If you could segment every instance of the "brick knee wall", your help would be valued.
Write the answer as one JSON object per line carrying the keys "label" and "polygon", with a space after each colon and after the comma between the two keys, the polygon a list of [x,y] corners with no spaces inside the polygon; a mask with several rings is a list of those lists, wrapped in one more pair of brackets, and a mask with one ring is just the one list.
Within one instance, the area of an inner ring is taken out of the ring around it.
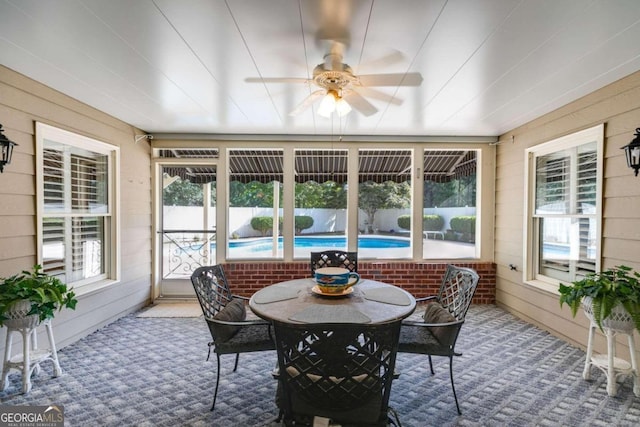
{"label": "brick knee wall", "polygon": [[[392,284],[402,288],[417,297],[422,297],[436,294],[446,269],[447,263],[417,262],[358,261],[358,271],[362,278],[370,279]],[[297,261],[293,262],[241,262],[224,264],[225,273],[234,294],[249,296],[258,290],[277,282],[311,276],[308,262]],[[476,304],[495,304],[495,287],[496,265],[491,262],[453,262],[458,266],[472,268],[478,272],[480,279],[473,301]]]}

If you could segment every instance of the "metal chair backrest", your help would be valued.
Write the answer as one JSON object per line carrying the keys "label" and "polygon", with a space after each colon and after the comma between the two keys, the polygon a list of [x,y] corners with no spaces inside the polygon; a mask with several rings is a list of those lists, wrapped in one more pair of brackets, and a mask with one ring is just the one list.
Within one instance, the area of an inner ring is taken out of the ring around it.
{"label": "metal chair backrest", "polygon": [[203,312],[206,318],[212,318],[222,310],[233,297],[221,264],[212,266],[206,266],[197,268],[192,274],[191,279],[194,289]]}
{"label": "metal chair backrest", "polygon": [[448,265],[447,269],[438,293],[437,299],[443,307],[444,307],[458,320],[463,320],[470,306],[479,281],[479,275],[472,268],[459,267],[452,265]]}
{"label": "metal chair backrest", "polygon": [[357,252],[348,252],[340,250],[327,250],[320,252],[311,252],[310,257],[310,264],[311,274],[314,275],[317,268],[328,267],[340,267],[345,268],[353,272],[357,272],[357,264],[358,256]]}
{"label": "metal chair backrest", "polygon": [[400,321],[383,324],[294,324],[274,322],[274,330],[279,367],[280,405],[286,420],[296,419],[300,416],[320,416],[331,418],[333,422],[379,424],[386,425],[389,396],[394,373],[400,325]]}

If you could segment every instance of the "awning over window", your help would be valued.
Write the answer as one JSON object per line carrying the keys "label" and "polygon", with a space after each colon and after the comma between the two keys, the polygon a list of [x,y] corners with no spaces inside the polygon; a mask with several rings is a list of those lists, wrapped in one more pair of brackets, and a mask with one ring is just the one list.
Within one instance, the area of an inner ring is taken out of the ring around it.
{"label": "awning over window", "polygon": [[453,179],[474,175],[476,171],[477,154],[475,150],[426,150],[424,156],[424,163],[423,167],[424,173],[424,179],[436,182],[447,182]]}
{"label": "awning over window", "polygon": [[[231,180],[245,183],[256,181],[264,183],[283,180],[283,154],[281,150],[237,149],[229,152],[229,168]],[[344,149],[323,150],[319,149],[309,150],[295,150],[295,181],[301,183],[312,181],[322,183],[330,180],[340,184],[346,183],[347,178],[348,151]],[[373,181],[378,183],[388,181],[403,182],[411,179],[411,151],[404,149],[393,150],[365,149],[359,151],[359,182]],[[424,179],[436,182],[445,182],[458,178],[475,174],[477,155],[476,150],[427,150],[424,155],[423,170]],[[182,167],[165,167],[164,171],[173,176],[179,176],[194,183],[203,183],[215,181],[215,167]],[[209,158],[218,156],[218,150],[161,150],[161,157],[186,158]]]}
{"label": "awning over window", "polygon": [[[164,166],[163,172],[173,177],[178,176],[183,180],[187,180],[193,183],[200,184],[215,182],[216,178],[216,168],[204,166],[178,166],[174,167],[168,166]],[[218,158],[219,154],[218,149],[162,149],[159,154],[161,158],[178,158],[187,160],[190,159],[205,159]]]}
{"label": "awning over window", "polygon": [[266,183],[273,181],[283,182],[283,152],[280,150],[230,150],[229,155],[229,172],[231,181],[239,181],[245,183],[256,181]]}
{"label": "awning over window", "polygon": [[331,181],[341,184],[347,181],[348,150],[296,150],[295,155],[295,182],[302,183],[312,181],[320,183]]}
{"label": "awning over window", "polygon": [[370,181],[380,183],[388,181],[399,182],[407,181],[411,179],[411,163],[412,154],[410,150],[360,150],[359,155],[359,183]]}

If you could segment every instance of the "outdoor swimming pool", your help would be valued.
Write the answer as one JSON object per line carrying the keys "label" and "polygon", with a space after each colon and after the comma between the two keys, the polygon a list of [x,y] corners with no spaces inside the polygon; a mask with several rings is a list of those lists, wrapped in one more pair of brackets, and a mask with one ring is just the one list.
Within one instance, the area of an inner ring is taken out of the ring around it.
{"label": "outdoor swimming pool", "polygon": [[[303,248],[320,249],[331,248],[346,249],[346,236],[296,236],[294,239],[294,246],[301,249]],[[397,248],[408,248],[410,244],[409,238],[397,237],[372,236],[363,236],[358,238],[358,248],[374,248],[378,249]],[[273,242],[271,237],[251,239],[235,240],[229,241],[229,249],[242,248],[244,252],[260,252],[272,250]],[[282,237],[278,237],[278,249],[282,249]],[[211,249],[216,249],[213,245]]]}
{"label": "outdoor swimming pool", "polygon": [[[186,244],[182,245],[174,240],[167,240],[164,247],[163,270],[168,273],[163,273],[163,278],[176,278],[190,275],[193,270],[190,265],[198,266],[212,264],[216,262],[218,254],[215,243],[211,243],[209,251],[203,250],[203,243],[196,243],[185,239]],[[358,237],[358,258],[363,260],[372,259],[411,259],[413,255],[409,237],[399,236],[367,235]],[[224,253],[225,260],[254,260],[271,259],[282,260],[284,256],[282,237],[278,238],[278,246],[274,250],[272,237],[257,237],[253,238],[233,239],[228,241],[229,248],[218,249]],[[422,259],[470,259],[477,258],[476,248],[474,244],[470,243],[432,239],[425,239],[422,254]],[[311,236],[296,236],[292,260],[308,260],[310,252],[317,252],[334,249],[341,250],[347,250],[346,237],[337,235],[315,235]]]}

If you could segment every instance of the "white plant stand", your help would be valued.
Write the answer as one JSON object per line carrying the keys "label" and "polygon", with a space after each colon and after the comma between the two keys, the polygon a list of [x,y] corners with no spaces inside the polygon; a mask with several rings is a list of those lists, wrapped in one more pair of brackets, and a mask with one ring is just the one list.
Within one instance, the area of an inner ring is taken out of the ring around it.
{"label": "white plant stand", "polygon": [[[8,387],[9,381],[8,377],[11,369],[16,369],[22,372],[22,389],[23,393],[29,393],[31,389],[31,377],[34,372],[37,374],[40,370],[40,363],[47,360],[52,360],[54,371],[54,378],[63,374],[58,360],[52,328],[51,319],[45,321],[40,323],[37,315],[23,316],[30,310],[30,303],[27,302],[23,307],[17,307],[15,318],[6,319],[4,324],[7,329],[6,342],[2,368],[2,379],[0,385],[0,390],[4,391]],[[41,323],[45,327],[50,347],[47,349],[38,349],[37,340],[37,328]],[[21,333],[23,342],[23,352],[11,357],[12,349],[13,336],[15,332]],[[23,317],[18,315],[22,311]]]}
{"label": "white plant stand", "polygon": [[[634,335],[634,324],[632,318],[621,305],[615,307],[609,317],[601,323],[607,340],[607,355],[593,354],[593,344],[595,332],[599,328],[594,320],[591,298],[585,298],[582,303],[585,314],[590,321],[587,350],[583,378],[588,381],[591,376],[591,365],[598,368],[607,376],[607,385],[606,389],[609,396],[615,396],[617,392],[617,380],[621,377],[632,376],[634,385],[633,392],[635,396],[640,397],[640,387]],[[630,354],[631,362],[616,357],[616,347],[615,338],[617,334],[623,334],[627,336]]]}

